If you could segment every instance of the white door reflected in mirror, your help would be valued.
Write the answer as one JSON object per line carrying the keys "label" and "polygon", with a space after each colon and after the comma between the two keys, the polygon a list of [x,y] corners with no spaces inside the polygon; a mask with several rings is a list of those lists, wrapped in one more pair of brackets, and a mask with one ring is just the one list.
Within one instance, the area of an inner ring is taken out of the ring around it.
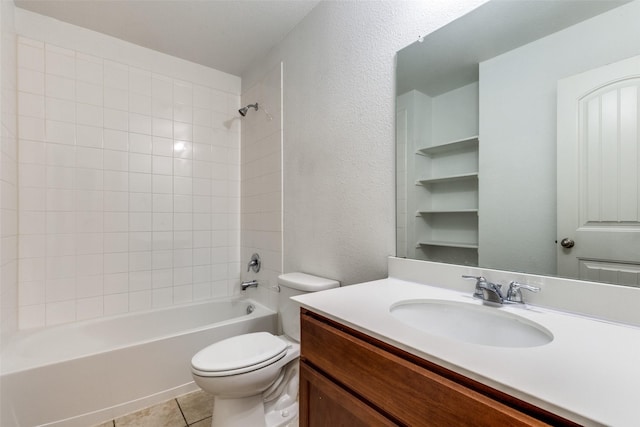
{"label": "white door reflected in mirror", "polygon": [[558,250],[558,275],[626,285],[640,285],[640,184],[639,178],[640,162],[640,55],[560,80],[558,84],[558,154],[557,163],[558,193],[557,214],[559,243]]}

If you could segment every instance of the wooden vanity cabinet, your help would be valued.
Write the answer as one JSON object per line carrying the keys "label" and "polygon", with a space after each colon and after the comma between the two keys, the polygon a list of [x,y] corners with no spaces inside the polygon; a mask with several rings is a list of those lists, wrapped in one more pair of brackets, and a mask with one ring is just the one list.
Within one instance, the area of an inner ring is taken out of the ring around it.
{"label": "wooden vanity cabinet", "polygon": [[411,354],[302,308],[301,320],[300,407],[300,427],[415,426],[576,426],[577,424]]}

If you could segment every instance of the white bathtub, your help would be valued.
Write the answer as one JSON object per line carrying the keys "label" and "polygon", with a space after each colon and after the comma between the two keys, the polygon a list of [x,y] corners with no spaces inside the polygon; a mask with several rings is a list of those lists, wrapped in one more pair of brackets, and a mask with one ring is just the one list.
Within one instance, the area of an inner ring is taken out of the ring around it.
{"label": "white bathtub", "polygon": [[[234,335],[259,331],[277,332],[277,313],[253,301],[244,299],[226,299],[210,301],[57,326],[17,334],[3,350],[0,368],[0,425],[4,427],[44,426],[86,427],[114,418],[197,389],[191,378],[190,360],[195,353],[209,344]],[[252,313],[246,314],[250,304],[255,308]]]}

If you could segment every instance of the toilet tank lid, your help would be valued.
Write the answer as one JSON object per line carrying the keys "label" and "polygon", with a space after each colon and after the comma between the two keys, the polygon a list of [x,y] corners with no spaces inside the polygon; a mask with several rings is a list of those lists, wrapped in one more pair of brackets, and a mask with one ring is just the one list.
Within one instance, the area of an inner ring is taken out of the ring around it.
{"label": "toilet tank lid", "polygon": [[304,273],[296,272],[279,275],[278,279],[278,283],[282,286],[306,292],[313,292],[340,287],[340,282],[330,279],[320,277]]}

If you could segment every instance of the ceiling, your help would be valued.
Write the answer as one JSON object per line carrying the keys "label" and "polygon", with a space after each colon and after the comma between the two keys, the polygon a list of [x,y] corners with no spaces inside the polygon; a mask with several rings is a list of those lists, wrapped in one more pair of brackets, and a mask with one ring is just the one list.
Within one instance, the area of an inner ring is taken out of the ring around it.
{"label": "ceiling", "polygon": [[161,52],[235,75],[240,76],[255,61],[261,58],[281,41],[321,0],[76,0],[15,0],[15,6],[108,35]]}
{"label": "ceiling", "polygon": [[397,58],[397,95],[416,89],[430,96],[436,96],[478,80],[478,63],[558,31],[629,2],[631,0],[566,0],[558,1],[536,0],[496,0],[485,3],[470,13],[426,36],[422,42],[416,42],[399,52]]}

